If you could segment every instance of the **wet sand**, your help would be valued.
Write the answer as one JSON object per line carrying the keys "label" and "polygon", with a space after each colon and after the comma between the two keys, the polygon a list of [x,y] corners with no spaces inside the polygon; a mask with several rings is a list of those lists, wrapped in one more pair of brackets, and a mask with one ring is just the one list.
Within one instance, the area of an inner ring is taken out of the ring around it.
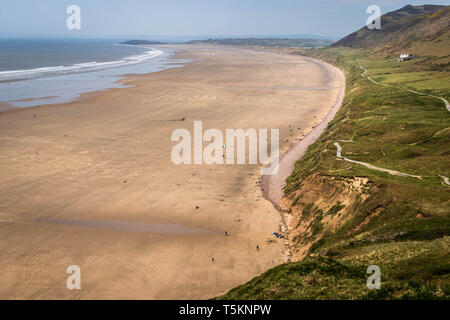
{"label": "wet sand", "polygon": [[[204,129],[217,128],[224,132],[226,128],[279,128],[283,152],[303,134],[307,133],[327,115],[338,97],[340,81],[336,71],[298,56],[216,46],[192,45],[177,45],[175,58],[194,60],[185,67],[146,75],[129,76],[123,81],[133,87],[88,94],[72,103],[0,112],[0,298],[5,299],[199,299],[217,296],[284,261],[287,257],[283,241],[271,237],[271,232],[280,230],[280,213],[262,197],[259,185],[260,166],[252,165],[174,165],[169,157],[175,143],[170,140],[172,130],[185,128],[193,132],[193,120],[202,120]],[[65,269],[70,265],[78,265],[81,269],[81,290],[67,290]],[[145,232],[134,229],[137,225],[176,225],[199,232],[158,233],[150,228]],[[82,221],[96,221],[96,225],[85,225]],[[185,116],[185,121],[172,121]]]}

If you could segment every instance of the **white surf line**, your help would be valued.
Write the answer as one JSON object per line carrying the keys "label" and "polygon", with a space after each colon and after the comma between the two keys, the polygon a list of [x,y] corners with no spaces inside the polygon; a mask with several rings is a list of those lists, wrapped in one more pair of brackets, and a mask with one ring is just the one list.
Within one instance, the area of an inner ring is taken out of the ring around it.
{"label": "white surf line", "polygon": [[123,67],[137,64],[147,62],[165,53],[163,50],[156,48],[139,46],[147,51],[140,54],[127,56],[117,60],[101,62],[94,61],[78,63],[70,65],[65,65],[49,67],[41,67],[30,69],[24,69],[5,71],[0,71],[0,80],[7,81],[30,79],[37,78],[43,76],[81,73],[86,72],[92,72],[104,70],[112,68]]}
{"label": "white surf line", "polygon": [[422,180],[421,176],[404,173],[394,170],[378,167],[367,163],[350,159],[347,158],[342,156],[342,149],[338,142],[335,142],[334,145],[337,149],[337,153],[336,155],[337,157],[349,162],[359,164],[371,169],[379,171],[386,172],[392,175],[396,175],[400,176],[417,178],[418,179]]}

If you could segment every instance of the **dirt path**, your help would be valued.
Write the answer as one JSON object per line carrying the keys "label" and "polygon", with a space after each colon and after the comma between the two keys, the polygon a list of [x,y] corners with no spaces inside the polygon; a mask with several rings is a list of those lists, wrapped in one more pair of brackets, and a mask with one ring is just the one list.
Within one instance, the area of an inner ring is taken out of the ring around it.
{"label": "dirt path", "polygon": [[336,156],[348,162],[359,164],[367,167],[367,168],[379,171],[386,172],[392,175],[396,175],[400,176],[417,178],[418,179],[422,179],[422,177],[421,176],[404,173],[394,170],[378,167],[367,163],[350,159],[342,156],[342,148],[339,144],[339,143],[335,142],[334,144],[337,148],[337,152]]}
{"label": "dirt path", "polygon": [[450,105],[448,101],[442,97],[437,96],[424,93],[423,93],[409,89],[407,90],[409,91],[416,94],[429,96],[432,97],[439,99],[443,101],[448,111],[450,112]]}
{"label": "dirt path", "polygon": [[445,176],[439,175],[439,177],[441,177],[443,181],[443,185],[444,184],[448,186],[450,186],[450,182],[449,178]]}
{"label": "dirt path", "polygon": [[[448,101],[442,97],[416,91],[411,89],[407,89],[409,92],[417,94],[422,95],[433,97],[439,99],[443,101],[448,111],[450,112],[450,105]],[[374,80],[368,76],[364,75],[369,71],[366,69],[360,64],[360,69],[363,70],[363,73],[361,73],[361,77],[363,77],[375,84],[379,85],[388,86],[388,85],[383,84]]]}
{"label": "dirt path", "polygon": [[[376,167],[369,164],[348,159],[340,156],[340,152],[341,148],[338,143],[333,144],[338,148],[337,152],[338,154],[337,156],[349,162],[358,163],[375,170],[384,171],[393,174],[406,176],[413,177],[421,179],[420,176],[411,175],[403,173],[393,170]],[[448,111],[450,112],[450,105],[448,101],[442,97],[428,94],[416,91],[411,89],[407,89],[409,92],[421,95],[429,96],[435,98],[439,99],[443,101]],[[375,84],[384,86],[388,86],[374,80],[368,76],[364,75],[369,71],[360,64],[360,69],[364,71],[361,73],[361,77],[363,77]],[[444,176],[439,175],[443,180],[444,185],[450,186],[450,182],[448,178]]]}
{"label": "dirt path", "polygon": [[[393,175],[416,178],[422,180],[422,176],[404,173],[394,170],[378,167],[364,162],[353,160],[342,156],[342,147],[338,144],[340,143],[335,142],[334,145],[336,146],[337,150],[336,156],[348,162],[359,164],[367,167],[367,168],[379,171],[386,172]],[[438,176],[443,180],[443,185],[445,185],[450,186],[450,182],[449,178],[441,175]]]}

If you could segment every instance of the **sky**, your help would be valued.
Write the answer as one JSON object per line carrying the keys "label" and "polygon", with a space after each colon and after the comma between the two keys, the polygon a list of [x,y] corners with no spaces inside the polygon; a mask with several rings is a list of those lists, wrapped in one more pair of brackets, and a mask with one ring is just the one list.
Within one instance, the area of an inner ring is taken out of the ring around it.
{"label": "sky", "polygon": [[[157,36],[180,37],[248,36],[269,35],[315,35],[338,39],[364,26],[369,15],[365,11],[369,5],[379,5],[382,14],[402,7],[407,4],[419,5],[424,3],[431,4],[449,4],[450,1],[430,0],[414,1],[388,0],[217,0],[43,0],[2,0],[0,8],[0,35],[27,36],[84,37],[151,38]],[[66,12],[68,5],[78,5],[81,10],[81,29],[69,30],[66,26],[66,21],[69,16]]]}

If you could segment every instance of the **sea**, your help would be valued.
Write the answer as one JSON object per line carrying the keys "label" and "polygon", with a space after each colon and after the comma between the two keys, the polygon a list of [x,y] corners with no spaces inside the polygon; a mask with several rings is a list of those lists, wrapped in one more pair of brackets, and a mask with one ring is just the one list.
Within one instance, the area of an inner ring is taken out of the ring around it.
{"label": "sea", "polygon": [[13,107],[29,107],[50,104],[66,103],[78,99],[82,93],[125,87],[120,81],[126,74],[145,74],[183,66],[189,61],[173,59],[173,50],[151,45],[129,45],[121,44],[124,40],[98,39],[48,39],[26,38],[0,38],[0,104],[6,104]]}

